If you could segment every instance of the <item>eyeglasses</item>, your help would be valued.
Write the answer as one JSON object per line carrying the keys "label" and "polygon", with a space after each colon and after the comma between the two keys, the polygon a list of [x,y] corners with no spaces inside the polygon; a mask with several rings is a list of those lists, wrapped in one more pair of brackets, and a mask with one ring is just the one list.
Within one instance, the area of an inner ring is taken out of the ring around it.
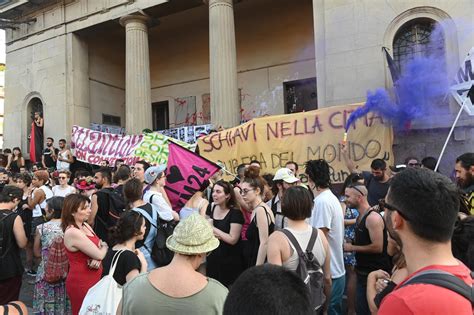
{"label": "eyeglasses", "polygon": [[379,202],[379,207],[381,211],[387,210],[391,211],[395,211],[399,213],[401,217],[407,221],[409,221],[409,220],[405,214],[404,214],[398,209],[394,206],[390,204],[387,203],[384,199],[380,199]]}
{"label": "eyeglasses", "polygon": [[254,191],[254,189],[250,189],[246,190],[242,190],[240,191],[240,195],[242,195],[242,196],[247,194],[251,191]]}
{"label": "eyeglasses", "polygon": [[362,196],[366,196],[365,195],[359,188],[356,187],[358,186],[360,187],[364,185],[350,185],[348,186],[347,187],[347,188],[351,188],[355,190],[361,194]]}

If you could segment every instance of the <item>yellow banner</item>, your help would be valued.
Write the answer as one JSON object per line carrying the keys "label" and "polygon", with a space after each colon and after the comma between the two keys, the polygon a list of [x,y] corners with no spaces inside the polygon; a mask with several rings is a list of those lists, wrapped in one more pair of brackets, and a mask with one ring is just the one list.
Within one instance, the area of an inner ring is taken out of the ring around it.
{"label": "yellow banner", "polygon": [[[352,112],[364,104],[351,104],[353,105],[336,106],[300,113],[272,116],[257,118],[236,127],[224,130],[199,139],[198,144],[201,155],[212,161],[223,163],[228,171],[234,173],[237,166],[242,163],[248,163],[252,160],[259,160],[263,169],[261,174],[268,173],[273,174],[290,160],[298,163],[302,180],[306,182],[304,175],[304,165],[307,160],[324,159],[331,165],[331,178],[333,183],[342,183],[349,174],[344,162],[341,150],[345,124]],[[349,156],[361,170],[370,170],[370,164],[374,158],[385,159],[388,165],[392,165],[394,160],[392,151],[393,135],[392,129],[387,121],[375,113],[369,113],[356,121],[354,125],[349,129],[347,143]]]}

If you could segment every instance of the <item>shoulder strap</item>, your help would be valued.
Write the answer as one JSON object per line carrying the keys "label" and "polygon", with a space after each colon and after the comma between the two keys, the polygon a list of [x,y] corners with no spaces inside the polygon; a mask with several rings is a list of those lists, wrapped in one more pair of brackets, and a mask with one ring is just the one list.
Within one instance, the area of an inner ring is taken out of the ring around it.
{"label": "shoulder strap", "polygon": [[153,200],[154,194],[151,193],[150,195],[149,202],[150,204],[154,203],[152,202]]}
{"label": "shoulder strap", "polygon": [[[470,301],[474,305],[474,287],[470,286],[460,279],[452,274],[451,273],[436,269],[431,269],[422,272],[418,274],[411,278],[402,285],[399,289],[406,286],[416,284],[429,284],[448,289],[459,294]],[[471,277],[473,275],[471,272]]]}
{"label": "shoulder strap", "polygon": [[[295,248],[298,254],[298,256],[302,256],[300,255],[303,254],[303,252],[297,240],[294,236],[290,231],[286,229],[282,229],[281,232],[284,233],[287,238],[288,238]],[[311,243],[311,240],[310,241]]]}
{"label": "shoulder strap", "polygon": [[154,222],[152,217],[144,210],[140,208],[134,208],[131,210],[139,213],[145,217],[150,223],[150,224],[156,228],[157,228],[156,223]]}
{"label": "shoulder strap", "polygon": [[[14,302],[11,302],[7,304],[10,305],[14,307],[17,311],[19,315],[23,315],[23,311],[20,306],[19,304],[18,306],[18,304]],[[4,314],[8,314],[8,308],[7,306],[6,311]]]}
{"label": "shoulder strap", "polygon": [[116,253],[115,253],[112,259],[111,266],[109,271],[109,275],[113,276],[115,272],[116,267],[118,263],[120,255],[124,252],[124,250],[120,250]]}
{"label": "shoulder strap", "polygon": [[317,229],[313,227],[312,229],[312,233],[306,249],[307,252],[312,252],[318,235],[318,231]]}

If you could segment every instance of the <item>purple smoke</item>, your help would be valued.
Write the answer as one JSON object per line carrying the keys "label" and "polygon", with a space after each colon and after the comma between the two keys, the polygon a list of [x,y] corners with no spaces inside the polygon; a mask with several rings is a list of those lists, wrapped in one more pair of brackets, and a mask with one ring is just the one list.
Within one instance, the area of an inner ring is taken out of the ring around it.
{"label": "purple smoke", "polygon": [[442,33],[437,27],[432,33],[429,46],[430,55],[423,57],[417,57],[408,62],[404,67],[400,77],[394,84],[394,97],[390,96],[389,92],[384,89],[378,89],[374,92],[368,92],[366,103],[351,114],[346,124],[346,132],[355,121],[369,112],[374,112],[386,119],[397,129],[407,128],[413,120],[424,117],[435,103],[440,101],[449,91],[449,84],[446,72],[446,61],[444,53],[440,53],[439,44],[442,39]]}

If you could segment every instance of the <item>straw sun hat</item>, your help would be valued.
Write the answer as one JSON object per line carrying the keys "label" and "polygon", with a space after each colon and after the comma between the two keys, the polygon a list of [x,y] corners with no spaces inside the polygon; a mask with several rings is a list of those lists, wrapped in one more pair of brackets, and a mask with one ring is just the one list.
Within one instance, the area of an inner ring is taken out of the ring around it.
{"label": "straw sun hat", "polygon": [[171,251],[185,255],[191,255],[207,253],[212,251],[219,246],[219,240],[214,235],[212,227],[207,220],[197,213],[195,213],[187,218],[179,222],[172,235],[167,238],[166,245]]}

